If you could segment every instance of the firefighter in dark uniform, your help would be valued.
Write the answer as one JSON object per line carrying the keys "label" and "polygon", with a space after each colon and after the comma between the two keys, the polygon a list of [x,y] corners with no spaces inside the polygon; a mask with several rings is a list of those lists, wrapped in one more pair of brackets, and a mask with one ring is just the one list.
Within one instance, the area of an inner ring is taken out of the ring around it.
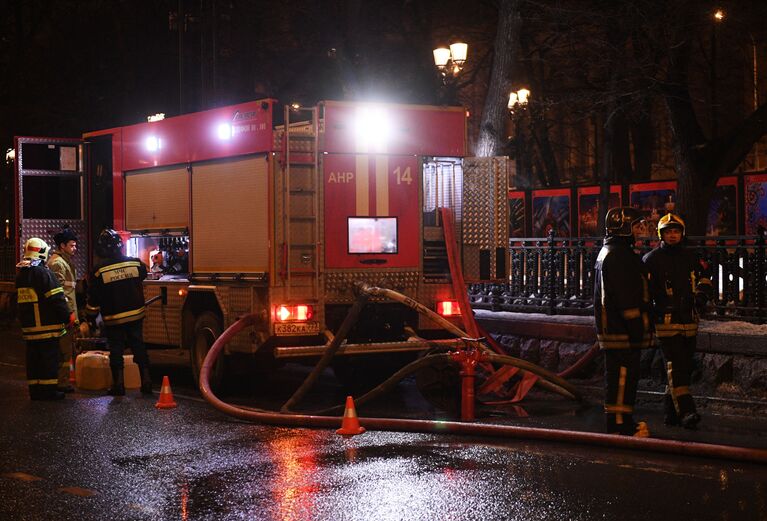
{"label": "firefighter in dark uniform", "polygon": [[30,399],[35,400],[56,400],[64,398],[64,393],[57,390],[59,362],[59,338],[67,334],[67,328],[73,324],[75,319],[68,306],[63,289],[45,263],[49,250],[48,244],[38,238],[31,238],[25,242],[23,260],[17,265],[18,271],[15,282],[17,293],[17,307],[23,335],[26,342],[26,368]]}
{"label": "firefighter in dark uniform", "polygon": [[606,432],[625,435],[648,437],[649,432],[644,422],[634,423],[633,412],[639,377],[640,361],[640,350],[651,346],[651,326],[649,316],[650,299],[646,271],[639,256],[633,250],[635,227],[641,226],[643,216],[637,209],[629,207],[610,208],[606,216],[606,237],[595,266],[594,309],[598,343],[604,353],[605,363],[605,409]]}
{"label": "firefighter in dark uniform", "polygon": [[101,314],[104,324],[110,352],[110,367],[114,384],[108,391],[108,395],[119,396],[125,395],[124,378],[124,349],[130,346],[139,369],[141,380],[141,394],[152,395],[152,390],[149,369],[149,361],[143,339],[142,327],[145,310],[142,281],[147,277],[147,267],[138,259],[125,256],[121,253],[122,241],[119,235],[113,229],[104,229],[97,238],[95,249],[100,261],[95,267],[90,277],[86,310],[89,322],[94,323],[97,315]]}
{"label": "firefighter in dark uniform", "polygon": [[660,245],[644,256],[643,260],[649,271],[651,295],[654,303],[653,318],[656,334],[666,363],[667,379],[668,383],[664,400],[665,424],[680,425],[686,428],[694,428],[700,420],[689,388],[691,377],[698,325],[698,310],[703,310],[712,292],[712,286],[707,267],[700,260],[694,251],[685,247],[685,223],[679,216],[669,213],[660,219],[658,226]]}

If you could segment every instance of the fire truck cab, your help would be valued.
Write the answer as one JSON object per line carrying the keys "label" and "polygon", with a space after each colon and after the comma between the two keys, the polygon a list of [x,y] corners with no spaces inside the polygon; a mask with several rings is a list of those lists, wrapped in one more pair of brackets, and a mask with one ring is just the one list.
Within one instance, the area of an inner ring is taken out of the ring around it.
{"label": "fire truck cab", "polygon": [[[456,221],[455,239],[461,246],[467,280],[505,277],[507,173],[502,163],[466,163],[466,116],[463,108],[359,103],[328,101],[304,108],[287,106],[276,115],[276,100],[266,99],[148,122],[87,133],[81,139],[15,138],[19,249],[31,235],[48,239],[66,223],[80,236],[78,275],[85,276],[93,262],[92,242],[103,227],[114,227],[123,237],[127,254],[142,259],[151,272],[144,284],[146,298],[163,297],[147,307],[143,338],[150,344],[188,349],[195,374],[214,340],[235,320],[251,312],[260,316],[257,325],[234,336],[225,353],[256,355],[260,361],[318,356],[338,329],[355,299],[354,284],[360,282],[392,289],[456,320],[456,308],[438,207],[452,208]],[[373,355],[374,367],[384,367],[387,360],[427,349],[425,340],[444,336],[437,324],[402,304],[374,298],[367,303],[339,355]],[[342,378],[353,373],[344,356],[334,366]],[[223,378],[223,362],[218,364],[213,378]]]}

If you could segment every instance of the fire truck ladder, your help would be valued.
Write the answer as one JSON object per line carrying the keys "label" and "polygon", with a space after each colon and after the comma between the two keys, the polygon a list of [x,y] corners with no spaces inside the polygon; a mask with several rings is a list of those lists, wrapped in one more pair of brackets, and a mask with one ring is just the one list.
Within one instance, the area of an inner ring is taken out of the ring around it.
{"label": "fire truck ladder", "polygon": [[293,298],[302,298],[319,299],[319,230],[318,141],[318,107],[296,109],[291,106],[285,106],[285,161],[283,187],[283,197],[284,213],[283,219],[285,296],[289,300]]}

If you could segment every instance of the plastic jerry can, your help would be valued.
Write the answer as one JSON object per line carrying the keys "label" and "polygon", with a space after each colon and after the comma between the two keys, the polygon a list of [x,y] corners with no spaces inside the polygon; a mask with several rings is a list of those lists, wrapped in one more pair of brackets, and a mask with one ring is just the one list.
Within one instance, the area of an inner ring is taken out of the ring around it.
{"label": "plastic jerry can", "polygon": [[[105,351],[88,351],[77,356],[75,367],[75,384],[77,388],[85,390],[107,390],[112,384],[112,378],[109,363],[109,353]],[[133,355],[124,355],[124,384],[127,389],[135,389],[140,387],[140,377],[137,364],[133,360]]]}

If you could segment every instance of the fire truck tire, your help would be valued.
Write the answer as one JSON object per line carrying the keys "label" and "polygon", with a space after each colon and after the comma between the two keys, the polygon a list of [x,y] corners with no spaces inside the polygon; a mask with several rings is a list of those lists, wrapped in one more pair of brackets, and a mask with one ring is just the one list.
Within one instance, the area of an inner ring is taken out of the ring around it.
{"label": "fire truck tire", "polygon": [[[199,377],[201,368],[204,360],[208,352],[215,341],[223,332],[223,325],[220,317],[216,314],[209,311],[205,311],[198,316],[195,321],[193,342],[190,354],[191,356],[191,363],[195,379],[199,383]],[[211,388],[215,391],[222,391],[225,372],[225,358],[222,354],[215,363],[211,370],[209,379]]]}

